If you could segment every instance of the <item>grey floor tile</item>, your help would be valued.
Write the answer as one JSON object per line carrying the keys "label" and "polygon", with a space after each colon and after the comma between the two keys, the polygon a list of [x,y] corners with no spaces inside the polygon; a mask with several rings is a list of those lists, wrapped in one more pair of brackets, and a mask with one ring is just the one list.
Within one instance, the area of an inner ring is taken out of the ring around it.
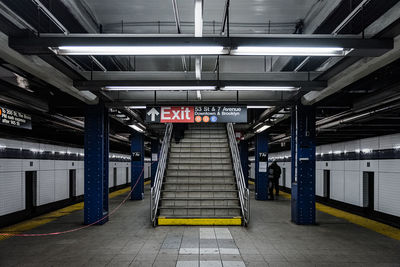
{"label": "grey floor tile", "polygon": [[217,260],[211,260],[207,261],[200,261],[200,265],[198,266],[203,267],[222,267],[222,262]]}
{"label": "grey floor tile", "polygon": [[223,265],[223,267],[246,267],[244,262],[242,261],[222,261]]}
{"label": "grey floor tile", "polygon": [[[400,242],[329,215],[317,212],[318,226],[310,227],[298,226],[290,222],[290,201],[283,199],[273,202],[251,201],[252,221],[248,227],[200,227],[196,226],[180,227],[151,227],[148,218],[148,188],[144,202],[127,202],[111,219],[106,225],[90,228],[63,236],[36,238],[11,238],[0,242],[0,266],[127,266],[164,266],[173,266],[178,262],[191,262],[198,267],[200,261],[222,261],[224,267],[230,264],[227,262],[243,262],[249,266],[358,266],[393,266],[400,267]],[[69,229],[81,224],[83,212],[78,211],[31,231],[39,233]],[[110,210],[122,201],[122,196],[110,200]],[[218,249],[218,254],[208,249]]]}
{"label": "grey floor tile", "polygon": [[177,261],[176,266],[177,267],[199,267],[199,261]]}
{"label": "grey floor tile", "polygon": [[153,267],[175,267],[176,265],[176,260],[170,261],[160,261],[156,260],[153,264]]}

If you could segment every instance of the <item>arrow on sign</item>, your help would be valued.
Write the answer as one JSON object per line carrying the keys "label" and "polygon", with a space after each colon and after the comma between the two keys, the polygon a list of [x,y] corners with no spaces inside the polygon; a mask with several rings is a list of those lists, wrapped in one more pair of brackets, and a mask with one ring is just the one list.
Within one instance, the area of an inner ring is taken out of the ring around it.
{"label": "arrow on sign", "polygon": [[155,117],[159,115],[160,113],[154,108],[152,108],[147,114],[147,115],[151,116],[151,121],[155,121]]}

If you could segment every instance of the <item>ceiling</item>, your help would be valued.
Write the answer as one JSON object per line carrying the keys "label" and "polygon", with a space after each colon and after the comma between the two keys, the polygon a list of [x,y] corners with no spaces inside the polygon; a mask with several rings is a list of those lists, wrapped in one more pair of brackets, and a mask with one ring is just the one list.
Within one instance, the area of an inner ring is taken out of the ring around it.
{"label": "ceiling", "polygon": [[[350,34],[362,42],[363,33],[366,40],[394,40],[394,49],[388,49],[378,54],[342,57],[258,56],[202,56],[201,81],[196,78],[196,56],[62,56],[53,55],[44,41],[46,53],[27,52],[12,45],[12,39],[23,38],[26,47],[32,47],[34,42],[44,40],[49,32],[67,40],[73,38],[74,34],[85,37],[87,33],[128,35],[139,34],[160,38],[165,34],[173,34],[176,40],[181,40],[177,29],[179,25],[181,37],[190,38],[194,32],[194,1],[176,0],[177,12],[180,16],[175,17],[173,1],[147,0],[124,0],[120,1],[92,0],[3,0],[0,4],[0,78],[3,87],[18,88],[18,96],[0,93],[0,102],[15,97],[20,100],[12,103],[25,109],[60,115],[82,121],[84,104],[92,104],[98,99],[103,99],[112,110],[114,140],[126,140],[132,130],[126,125],[139,123],[146,126],[146,135],[150,138],[162,135],[162,125],[144,125],[144,111],[127,108],[133,105],[190,104],[267,105],[271,108],[249,110],[248,124],[236,124],[236,129],[245,133],[246,138],[251,139],[254,135],[254,130],[265,124],[272,126],[268,130],[273,142],[271,151],[286,149],[290,132],[290,106],[299,100],[316,106],[319,124],[318,143],[325,143],[371,136],[399,131],[394,125],[400,117],[395,99],[389,104],[392,108],[346,124],[340,123],[326,129],[327,121],[334,122],[344,118],[370,111],[373,103],[397,94],[399,82],[398,72],[400,20],[400,3],[395,0],[286,0],[231,0],[229,8],[229,37],[239,37],[243,43],[253,38],[281,38],[276,33],[292,38],[319,37],[315,34],[324,34],[331,38],[348,38]],[[304,83],[298,92],[245,91],[203,91],[199,94],[195,91],[146,91],[127,91],[111,92],[100,90],[104,84],[154,83],[161,86],[164,81],[187,85],[191,83],[230,83],[234,82],[266,84],[288,82]],[[227,1],[204,0],[203,35],[228,38],[227,26],[222,31]],[[36,5],[39,1],[48,10],[38,14]],[[29,107],[22,105],[21,99],[35,99]],[[64,28],[71,34],[62,35]],[[58,124],[57,129],[62,133],[62,126]],[[121,121],[121,114],[127,117]],[[312,88],[311,83],[319,83]],[[39,126],[45,128],[45,122]],[[40,38],[35,37],[40,31]],[[132,35],[133,40],[138,36]]]}
{"label": "ceiling", "polygon": [[[174,13],[172,1],[148,0],[133,1],[129,0],[118,1],[117,6],[114,1],[100,0],[85,0],[87,5],[93,13],[99,23],[103,25],[104,32],[111,33],[120,33],[124,23],[124,33],[164,33],[176,33],[176,28],[174,24]],[[291,33],[293,30],[293,25],[299,20],[305,18],[312,6],[319,0],[286,0],[284,6],[280,0],[232,0],[230,7],[230,21],[232,24],[232,33],[264,33],[268,32],[268,23],[273,24],[272,33]],[[218,33],[221,29],[221,24],[224,14],[225,1],[221,0],[204,0],[204,34]],[[180,19],[182,26],[182,33],[186,34],[190,34],[194,33],[194,1],[180,0],[176,0]],[[158,22],[160,22],[160,32]],[[163,8],[159,8],[162,4]]]}

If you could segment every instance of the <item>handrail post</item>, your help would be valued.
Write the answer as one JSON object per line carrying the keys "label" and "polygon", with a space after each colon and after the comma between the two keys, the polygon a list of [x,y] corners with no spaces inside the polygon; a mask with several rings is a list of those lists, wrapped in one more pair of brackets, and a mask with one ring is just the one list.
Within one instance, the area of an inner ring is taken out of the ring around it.
{"label": "handrail post", "polygon": [[156,226],[156,219],[161,191],[163,179],[166,167],[167,160],[170,143],[172,132],[173,125],[169,122],[166,127],[166,128],[162,145],[160,152],[160,156],[159,161],[157,168],[153,186],[151,188],[151,192],[150,211],[151,215],[150,218],[153,226]]}
{"label": "handrail post", "polygon": [[234,166],[236,180],[239,192],[239,197],[243,218],[244,223],[247,227],[250,217],[250,201],[249,190],[246,185],[241,164],[239,152],[234,132],[232,123],[227,123],[227,131],[229,140],[229,144],[232,158]]}

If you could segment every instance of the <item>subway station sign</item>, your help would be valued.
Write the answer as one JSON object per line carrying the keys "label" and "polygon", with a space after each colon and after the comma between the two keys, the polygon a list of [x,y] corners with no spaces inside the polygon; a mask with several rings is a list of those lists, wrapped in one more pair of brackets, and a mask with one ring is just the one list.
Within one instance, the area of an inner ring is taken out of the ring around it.
{"label": "subway station sign", "polygon": [[231,122],[238,123],[247,123],[247,106],[163,106],[159,107],[146,107],[146,122],[151,123],[227,123]]}
{"label": "subway station sign", "polygon": [[27,114],[11,109],[3,107],[0,107],[0,125],[4,125],[9,126],[26,129],[32,129],[32,125],[31,116]]}

